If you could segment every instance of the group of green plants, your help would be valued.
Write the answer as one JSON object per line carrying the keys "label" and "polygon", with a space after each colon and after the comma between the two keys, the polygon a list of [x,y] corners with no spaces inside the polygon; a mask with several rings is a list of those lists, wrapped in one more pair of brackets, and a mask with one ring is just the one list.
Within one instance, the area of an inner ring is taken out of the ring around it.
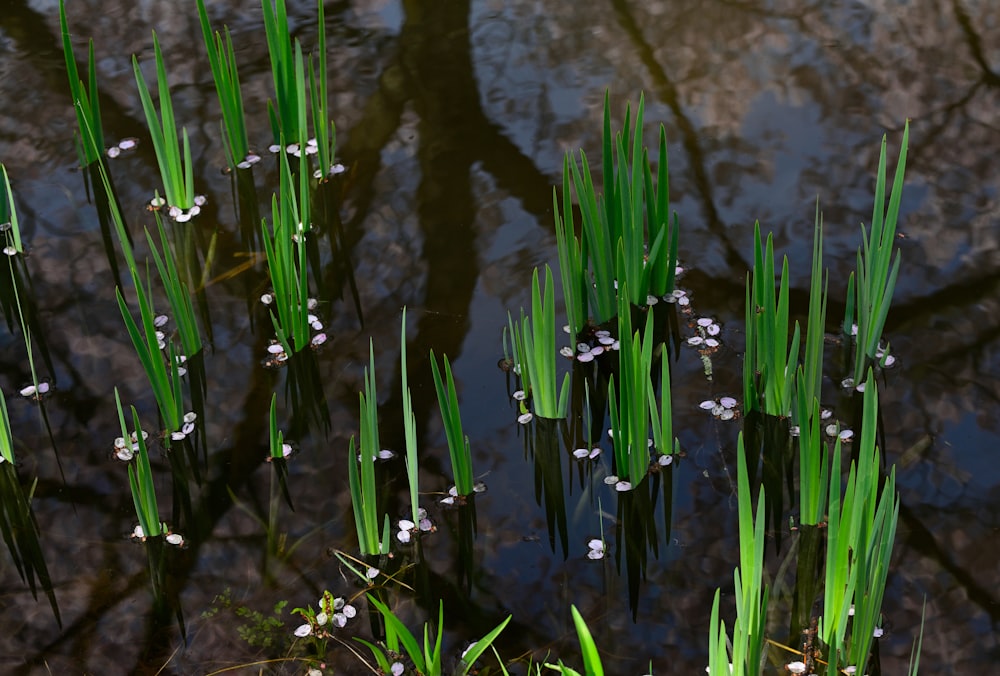
{"label": "group of green plants", "polygon": [[[804,340],[798,320],[792,323],[787,256],[777,275],[772,237],[763,238],[755,224],[753,261],[746,285],[746,347],[744,363],[744,414],[763,415],[770,426],[784,427],[787,444],[798,431],[800,522],[803,528],[825,527],[827,559],[818,637],[827,647],[829,673],[850,664],[863,673],[880,613],[898,511],[893,469],[881,476],[881,459],[874,443],[877,420],[877,391],[871,368],[885,366],[889,350],[880,343],[900,264],[892,244],[899,213],[908,139],[907,124],[886,209],[886,140],[882,141],[871,226],[863,228],[856,269],[848,281],[843,341],[854,344],[852,365],[843,384],[864,392],[862,432],[844,488],[841,484],[841,436],[837,434],[831,454],[820,418],[829,277],[822,267],[822,217],[817,202],[813,240],[812,270]],[[669,359],[662,354],[669,339],[654,332],[654,301],[674,290],[678,225],[668,221],[666,159],[662,131],[656,184],[641,142],[642,105],[640,101],[630,156],[625,151],[630,115],[626,110],[624,132],[611,138],[608,105],[605,109],[603,169],[604,194],[596,193],[585,154],[564,161],[563,206],[555,195],[556,230],[570,338],[583,344],[603,324],[618,329],[617,360],[612,360],[606,391],[616,474],[627,479],[626,489],[639,484],[649,471],[648,435],[657,453],[670,454],[679,448],[672,436]],[[753,515],[742,435],[738,445],[741,562],[735,576],[736,618],[732,639],[727,635],[716,596],[710,639],[710,673],[759,674],[766,660],[767,588],[763,583],[764,488],[760,487],[756,521]],[[556,349],[551,274],[546,268],[546,291],[543,303],[536,270],[532,280],[532,314],[509,320],[504,342],[506,354],[537,417],[565,418],[570,373],[557,390]],[[570,176],[582,222],[582,238],[575,235]],[[633,330],[632,317],[646,316],[645,329]],[[657,399],[654,386],[657,370],[661,391]],[[849,609],[853,607],[850,638],[847,634]],[[574,362],[573,377],[580,375],[580,363]]]}
{"label": "group of green plants", "polygon": [[[558,188],[552,191],[562,287],[571,346],[561,354],[574,359],[580,344],[588,345],[599,331],[617,334],[616,350],[601,346],[599,351],[619,355],[607,384],[616,474],[621,480],[620,490],[639,485],[650,467],[649,439],[660,457],[672,454],[678,447],[672,431],[668,359],[662,358],[664,339],[654,328],[653,305],[674,292],[679,226],[676,214],[670,219],[667,150],[664,127],[660,126],[657,170],[654,174],[643,138],[644,100],[640,99],[634,120],[628,106],[622,132],[611,134],[610,98],[605,95],[602,166],[604,191],[598,193],[585,152],[565,156],[561,202]],[[559,386],[554,289],[551,272],[546,265],[544,293],[540,290],[538,270],[532,276],[531,314],[521,311],[518,322],[509,316],[504,342],[506,358],[520,382],[520,390],[536,417],[548,419],[566,418],[571,373],[566,373]],[[633,330],[633,314],[644,318],[642,327]],[[578,208],[581,225],[577,235],[575,212]]]}
{"label": "group of green plants", "polygon": [[[584,152],[565,156],[561,189],[552,191],[561,280],[573,367],[560,378],[554,279],[547,265],[542,286],[537,268],[531,280],[531,312],[509,317],[505,350],[525,396],[521,411],[549,421],[584,415],[568,406],[574,377],[601,383],[614,450],[612,471],[629,488],[636,488],[662,459],[680,452],[673,425],[669,339],[658,323],[653,305],[674,293],[679,235],[678,217],[670,214],[666,133],[660,125],[655,170],[643,141],[644,102],[626,110],[622,132],[612,133],[609,95],[605,97],[600,192]],[[848,663],[864,673],[881,607],[898,515],[893,469],[882,475],[883,461],[875,444],[878,400],[872,368],[885,364],[889,350],[880,343],[900,263],[893,249],[906,158],[907,128],[885,211],[886,152],[883,138],[872,223],[863,229],[856,270],[847,283],[847,309],[842,328],[846,341],[855,333],[851,384],[864,384],[862,428],[845,485],[842,481],[842,441],[838,437],[829,450],[820,423],[828,282],[822,266],[822,220],[817,203],[805,341],[797,321],[792,327],[787,257],[776,275],[772,238],[755,227],[753,264],[747,280],[743,411],[784,419],[798,428],[800,523],[813,528],[825,523],[825,573],[818,636],[826,646],[828,673]],[[317,180],[324,181],[333,163],[335,132],[329,119],[323,3],[318,2],[318,59],[304,56],[300,42],[290,37],[284,0],[262,0],[275,94],[267,114],[279,156],[280,186],[271,201],[271,225],[261,224],[273,305],[270,316],[279,342],[290,356],[310,345],[306,240]],[[107,169],[92,41],[88,53],[86,83],[77,72],[64,5],[59,2],[66,66],[79,127],[78,148],[81,165],[93,168],[132,287],[115,291],[124,324],[155,399],[166,441],[183,426],[186,401],[181,359],[201,352],[203,343],[192,299],[195,290],[183,271],[172,229],[155,212],[156,232],[145,231],[145,243],[177,329],[175,338],[160,338],[151,265],[140,266]],[[730,639],[716,592],[709,643],[710,674],[759,674],[766,660],[768,589],[764,582],[764,489],[759,490],[755,517],[748,468],[759,460],[747,454],[742,436],[737,446],[740,563],[735,575],[736,622]],[[359,396],[360,435],[347,448],[348,476],[360,554],[371,561],[385,557],[393,546],[389,517],[375,462],[381,452],[373,343]],[[195,206],[190,141],[183,125],[178,135],[164,59],[154,33],[158,111],[136,58],[132,65],[168,205],[189,212]],[[221,129],[228,165],[237,172],[251,153],[234,49],[229,31],[213,33],[203,0],[197,1],[200,24],[222,113]],[[436,635],[425,625],[422,643],[375,594],[365,596],[383,621],[382,643],[362,641],[382,673],[395,673],[395,654],[405,653],[418,674],[442,674],[443,606],[439,606]],[[465,501],[476,492],[469,439],[463,431],[457,384],[447,355],[441,369],[432,350],[430,361],[455,483],[453,496]],[[147,445],[134,406],[130,425],[116,389],[115,395],[122,438],[135,444],[127,475],[142,538],[157,538],[170,532],[160,518]],[[405,309],[401,333],[402,413],[411,521],[420,522],[419,451],[408,374]],[[593,381],[594,368],[577,359],[579,345],[592,343],[599,330],[612,333],[619,349],[606,349],[607,377]],[[604,673],[597,648],[580,612],[571,608],[587,675]],[[6,240],[14,253],[23,251],[9,184],[4,168]],[[457,673],[467,673],[509,622],[507,618],[465,653]],[[269,422],[269,448],[275,466],[288,456],[272,398]],[[9,465],[14,459],[5,402],[0,394],[0,455]],[[330,609],[297,609],[314,624]],[[605,428],[603,415],[584,431],[588,437]],[[318,174],[312,172],[306,147],[316,147]],[[543,667],[566,674],[579,673],[561,662]],[[30,333],[22,326],[30,359]]]}

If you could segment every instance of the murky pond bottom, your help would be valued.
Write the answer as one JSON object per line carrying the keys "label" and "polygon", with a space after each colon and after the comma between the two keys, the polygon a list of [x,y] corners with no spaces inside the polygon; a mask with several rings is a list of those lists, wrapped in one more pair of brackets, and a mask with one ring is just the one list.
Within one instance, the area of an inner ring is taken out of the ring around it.
{"label": "murky pond bottom", "polygon": [[[985,121],[997,106],[997,9],[913,5],[905,16],[855,3],[689,3],[577,3],[563,15],[522,3],[342,3],[325,7],[337,157],[347,170],[322,189],[338,227],[318,231],[310,279],[328,342],[277,370],[263,367],[274,328],[260,299],[269,283],[258,231],[279,181],[266,112],[272,86],[259,5],[215,2],[210,20],[231,28],[254,144],[265,159],[234,182],[219,139],[218,108],[193,9],[174,12],[152,5],[71,3],[68,16],[78,60],[93,35],[107,142],[139,137],[139,147],[107,162],[141,262],[148,255],[141,228],[156,226],[145,205],[161,182],[130,65],[133,52],[152,82],[151,28],[156,30],[168,65],[176,114],[191,136],[196,190],[209,198],[197,219],[168,227],[200,289],[195,307],[208,345],[194,368],[206,384],[197,433],[168,452],[152,442],[151,460],[162,518],[186,537],[185,548],[145,546],[128,539],[136,520],[126,466],[112,456],[119,429],[113,389],[155,430],[158,410],[123,324],[96,208],[77,165],[57,10],[47,3],[17,3],[0,18],[0,156],[10,176],[27,254],[2,267],[5,316],[1,375],[17,464],[2,463],[4,496],[30,495],[39,549],[11,548],[0,558],[4,590],[1,669],[6,673],[206,673],[238,666],[247,673],[303,673],[304,662],[253,662],[286,657],[299,620],[290,609],[316,604],[325,589],[348,598],[363,588],[335,553],[358,554],[346,469],[349,438],[359,433],[358,396],[373,339],[382,446],[402,453],[400,315],[406,305],[410,384],[418,432],[422,499],[437,530],[378,564],[391,606],[412,630],[445,607],[445,651],[451,657],[512,614],[495,647],[522,674],[529,658],[581,665],[570,605],[586,618],[608,673],[702,673],[713,594],[720,587],[726,620],[732,619],[733,568],[739,563],[735,441],[746,420],[720,421],[698,407],[705,399],[742,398],[744,277],[752,262],[752,224],[758,219],[791,263],[793,315],[804,320],[815,196],[823,209],[831,293],[828,330],[836,329],[862,222],[869,223],[879,139],[886,133],[893,158],[906,116],[913,120],[899,239],[903,262],[886,333],[900,364],[880,377],[881,446],[896,468],[901,510],[878,650],[883,673],[903,673],[927,601],[922,667],[926,673],[979,673],[1000,658],[997,637],[999,570],[997,438],[997,191],[986,178],[997,174],[998,138]],[[693,313],[671,306],[681,338],[671,346],[674,425],[684,455],[629,494],[618,494],[602,480],[612,470],[607,435],[582,439],[582,422],[518,424],[511,377],[497,367],[507,315],[530,305],[531,271],[547,263],[558,267],[550,190],[561,181],[563,152],[583,148],[594,165],[600,151],[602,95],[610,85],[614,120],[645,90],[647,143],[662,121],[670,144],[671,201],[681,220],[680,256]],[[452,359],[475,474],[489,489],[461,509],[438,504],[453,481],[429,363],[429,350]],[[798,535],[788,528],[797,504],[785,493],[782,511],[767,524],[766,565],[773,598],[767,636],[796,647],[788,624]],[[14,278],[31,328],[36,366],[54,387],[40,406],[16,393],[33,381],[9,279]],[[401,455],[375,466],[392,520],[409,514],[404,460]],[[295,445],[283,490],[267,457],[269,405],[276,392],[280,427]],[[837,386],[846,371],[831,341],[822,402],[850,421],[857,403]],[[318,39],[314,2],[289,3],[290,25],[308,53]],[[721,328],[709,379],[694,337],[697,317],[711,317]],[[367,656],[351,635],[372,636],[372,619],[360,597],[358,614],[337,636]],[[40,561],[48,568],[53,602],[38,585],[37,601],[17,568]],[[366,671],[346,646],[330,642],[329,664],[345,674]],[[585,440],[606,450],[593,462],[572,457]],[[588,541],[604,536],[606,557],[588,559]],[[257,208],[233,199],[253,186]],[[4,499],[8,522],[27,512]]]}

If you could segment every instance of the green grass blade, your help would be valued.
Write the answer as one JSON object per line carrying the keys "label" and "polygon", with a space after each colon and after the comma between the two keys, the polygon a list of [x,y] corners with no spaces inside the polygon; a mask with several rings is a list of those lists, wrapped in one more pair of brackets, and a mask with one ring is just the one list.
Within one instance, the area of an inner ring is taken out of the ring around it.
{"label": "green grass blade", "polygon": [[603,676],[603,668],[599,653],[590,631],[584,619],[575,606],[571,606],[571,612],[583,655],[583,659],[586,676]]}

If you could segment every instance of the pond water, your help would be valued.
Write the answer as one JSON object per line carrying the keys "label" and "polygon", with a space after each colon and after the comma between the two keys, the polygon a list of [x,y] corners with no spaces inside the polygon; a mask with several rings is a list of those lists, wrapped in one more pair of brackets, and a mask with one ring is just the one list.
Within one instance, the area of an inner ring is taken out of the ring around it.
{"label": "pond water", "polygon": [[[190,245],[204,273],[210,344],[203,357],[208,396],[194,464],[200,479],[174,483],[170,456],[152,454],[163,515],[190,539],[186,549],[166,551],[164,588],[174,607],[154,612],[146,550],[126,537],[136,523],[125,467],[110,457],[118,429],[113,387],[155,428],[156,406],[115,304],[115,281],[73,147],[74,119],[64,71],[57,1],[7,0],[0,15],[0,155],[10,174],[26,247],[27,303],[34,304],[36,361],[56,387],[42,408],[16,394],[31,378],[20,329],[3,330],[0,377],[16,442],[17,479],[26,492],[37,478],[31,503],[62,623],[40,591],[36,601],[6,551],[0,558],[3,591],[0,669],[5,673],[206,673],[277,655],[242,641],[234,607],[268,613],[284,599],[284,637],[298,624],[288,609],[315,603],[324,588],[343,595],[357,590],[330,551],[357,551],[344,466],[349,436],[358,433],[358,401],[370,337],[374,342],[383,444],[401,451],[399,317],[407,306],[409,367],[420,441],[422,490],[447,491],[451,475],[427,357],[429,349],[452,358],[475,471],[490,489],[475,500],[475,518],[429,505],[439,531],[424,540],[424,561],[408,579],[420,593],[391,596],[400,615],[415,627],[445,601],[446,648],[454,652],[513,613],[496,646],[505,659],[561,657],[580,665],[568,606],[576,604],[590,624],[609,673],[703,673],[713,590],[732,603],[732,570],[738,563],[734,462],[738,423],[717,422],[698,408],[700,400],[741,393],[743,290],[756,220],[790,262],[797,304],[804,305],[815,198],[824,214],[833,324],[839,316],[862,222],[869,223],[880,139],[885,133],[894,159],[908,117],[911,133],[900,229],[901,272],[886,332],[900,364],[879,383],[885,452],[896,467],[902,507],[884,608],[889,630],[878,646],[883,673],[903,673],[927,602],[922,674],[980,674],[1000,660],[1000,428],[1000,165],[1000,5],[988,2],[608,2],[327,2],[331,96],[344,175],[335,181],[343,227],[334,253],[324,244],[320,269],[322,314],[332,340],[296,372],[261,367],[272,326],[256,300],[267,284],[262,261],[249,257],[219,139],[218,108],[193,2],[70,1],[68,11],[76,54],[94,37],[106,138],[140,137],[140,148],[109,163],[133,233],[154,224],[143,206],[160,183],[131,68],[133,52],[152,79],[151,30],[156,30],[166,58],[178,119],[191,133],[198,190],[209,202],[190,228]],[[616,525],[618,496],[599,480],[610,460],[584,472],[565,451],[543,457],[538,428],[518,427],[499,360],[506,313],[528,305],[532,268],[557,262],[551,194],[569,149],[598,158],[605,88],[619,125],[626,103],[645,91],[647,140],[662,122],[670,144],[671,200],[681,219],[682,282],[699,314],[720,320],[723,341],[710,382],[696,351],[684,347],[673,364],[675,427],[686,455],[659,477],[651,536],[630,554]],[[271,142],[265,107],[272,85],[258,2],[211,2],[213,26],[229,25],[236,46],[252,142],[261,149]],[[294,511],[275,493],[266,462],[268,404],[277,391],[280,423],[299,447],[287,477]],[[288,0],[291,29],[309,51],[316,41],[315,3]],[[397,515],[407,503],[403,462],[396,458],[379,471],[399,478],[388,509]],[[790,538],[771,531],[768,565],[776,586]],[[267,157],[253,176],[262,200],[276,187],[275,164]],[[589,561],[586,546],[602,525],[610,546],[605,561]],[[331,656],[343,673],[365,673],[357,658],[338,645]],[[243,666],[244,673],[302,673],[301,663]],[[824,403],[845,406],[830,365]],[[787,640],[787,620],[774,613],[768,627],[776,641]],[[227,589],[233,608],[202,616]],[[369,632],[363,617],[344,636]]]}

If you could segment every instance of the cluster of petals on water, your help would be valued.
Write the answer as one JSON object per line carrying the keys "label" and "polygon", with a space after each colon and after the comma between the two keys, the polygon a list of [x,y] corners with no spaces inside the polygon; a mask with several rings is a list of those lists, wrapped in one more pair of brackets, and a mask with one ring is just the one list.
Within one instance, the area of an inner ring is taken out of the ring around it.
{"label": "cluster of petals on water", "polygon": [[249,152],[244,159],[237,163],[237,169],[248,169],[261,160],[261,156],[253,152]]}
{"label": "cluster of petals on water", "polygon": [[38,382],[37,386],[33,384],[26,385],[19,390],[20,395],[25,398],[37,401],[42,399],[52,393],[52,384],[44,380]]}
{"label": "cluster of petals on water", "polygon": [[695,325],[696,335],[689,337],[686,341],[688,345],[697,347],[703,349],[713,350],[718,348],[722,344],[718,337],[721,332],[721,326],[713,318],[707,317],[701,317],[696,320]]}
{"label": "cluster of petals on water", "polygon": [[[123,462],[130,462],[139,450],[137,434],[133,431],[128,440],[122,437],[116,438],[113,445],[113,452],[115,457]],[[144,441],[148,438],[148,432],[142,430],[142,437]]]}
{"label": "cluster of petals on water", "polygon": [[[607,354],[620,349],[620,343],[606,330],[595,330],[591,342],[579,341],[575,348],[566,345],[560,350],[560,354],[569,359],[575,359],[582,363],[590,363],[603,354]],[[563,330],[569,332],[569,327],[565,326]]]}
{"label": "cluster of petals on water", "polygon": [[[159,525],[164,533],[164,540],[169,544],[182,548],[186,547],[187,542],[181,534],[173,532],[164,522]],[[141,525],[136,524],[129,536],[132,539],[139,542],[145,542],[148,538]]]}
{"label": "cluster of petals on water", "polygon": [[123,154],[133,151],[138,145],[139,139],[135,137],[128,137],[124,138],[116,144],[109,147],[106,151],[106,156],[112,159],[117,158]]}
{"label": "cluster of petals on water", "polygon": [[413,538],[421,534],[435,532],[437,528],[428,517],[426,509],[419,507],[417,515],[419,520],[416,524],[412,520],[406,519],[400,519],[397,525],[398,529],[396,535],[397,540],[402,544],[409,544],[413,542]]}
{"label": "cluster of petals on water", "polygon": [[[317,349],[328,341],[328,335],[323,331],[324,325],[314,311],[318,308],[319,302],[316,298],[307,298],[307,305],[308,314],[307,319],[311,333],[309,345],[313,349]],[[263,365],[267,368],[278,368],[284,365],[288,360],[289,356],[281,342],[276,339],[272,339],[267,348],[267,356],[263,361]],[[273,293],[268,292],[261,295],[260,300],[264,306],[269,307],[276,302]]]}
{"label": "cluster of petals on water", "polygon": [[[319,151],[318,142],[316,138],[309,138],[303,150],[299,143],[292,143],[288,144],[284,147],[278,144],[273,144],[268,147],[269,152],[276,154],[283,151],[292,156],[299,158],[304,154],[307,156],[312,156],[317,155]],[[347,170],[342,163],[333,163],[325,173],[322,168],[314,170],[313,177],[317,179],[321,179],[325,176],[335,176]],[[245,167],[238,165],[241,168],[247,168],[250,166]]]}
{"label": "cluster of petals on water", "polygon": [[[160,350],[166,352],[168,344],[167,339],[167,333],[163,330],[169,322],[169,316],[161,314],[156,316],[153,321],[155,332],[155,336]],[[177,367],[177,372],[179,376],[184,376],[187,372],[187,368],[185,365],[187,361],[187,357],[182,354],[177,354],[175,358]]]}
{"label": "cluster of petals on water", "polygon": [[182,428],[171,433],[171,439],[175,441],[180,441],[184,439],[195,431],[195,421],[197,418],[197,414],[192,411],[190,411],[183,415]]}
{"label": "cluster of petals on water", "polygon": [[[440,504],[449,505],[459,505],[464,504],[468,496],[464,496],[459,494],[456,486],[451,486],[446,497],[440,500]],[[473,486],[473,494],[483,493],[487,491],[487,487],[485,483],[480,481],[475,483]]]}
{"label": "cluster of petals on water", "polygon": [[[350,620],[357,616],[357,609],[342,597],[334,597],[329,591],[325,591],[317,604],[318,612],[310,608],[296,610],[307,622],[300,625],[294,630],[295,637],[304,638],[310,636],[325,638],[331,636],[331,630],[345,627]],[[377,575],[378,569],[370,569]]]}
{"label": "cluster of petals on water", "polygon": [[711,399],[703,401],[699,404],[699,408],[709,412],[717,419],[726,421],[736,419],[738,402],[735,398],[726,396],[716,399]]}
{"label": "cluster of petals on water", "polygon": [[162,197],[157,195],[150,201],[149,206],[151,210],[161,211],[166,207],[167,215],[176,222],[181,223],[187,222],[199,214],[202,206],[206,205],[207,199],[205,195],[198,195],[193,198],[193,205],[189,208],[184,208],[174,205],[167,205],[166,200]]}

